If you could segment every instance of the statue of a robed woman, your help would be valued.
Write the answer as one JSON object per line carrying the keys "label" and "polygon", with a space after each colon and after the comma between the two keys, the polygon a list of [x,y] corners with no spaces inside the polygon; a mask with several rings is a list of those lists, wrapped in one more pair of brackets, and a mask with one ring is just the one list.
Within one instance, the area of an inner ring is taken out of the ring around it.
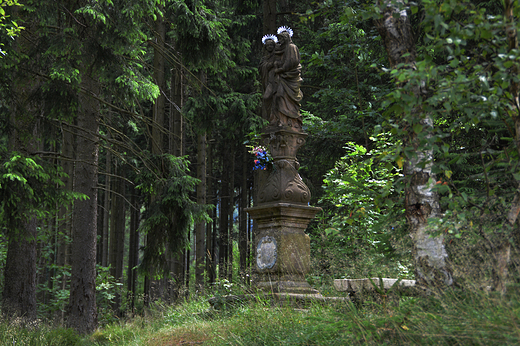
{"label": "statue of a robed woman", "polygon": [[[277,35],[268,35],[264,36],[263,40],[266,52],[261,62],[260,67],[263,89],[263,99],[262,114],[265,119],[269,120],[270,126],[275,126],[289,128],[295,131],[302,132],[302,118],[300,112],[300,102],[303,96],[300,87],[302,82],[301,73],[300,54],[297,46],[293,43],[291,38],[293,34],[292,29],[283,26],[277,29]],[[274,52],[272,48],[273,42],[275,45]]]}

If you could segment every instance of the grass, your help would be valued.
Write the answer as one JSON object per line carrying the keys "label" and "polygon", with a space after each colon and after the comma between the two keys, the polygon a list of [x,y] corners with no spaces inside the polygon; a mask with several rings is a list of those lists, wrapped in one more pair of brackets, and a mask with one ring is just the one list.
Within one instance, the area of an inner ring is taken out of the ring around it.
{"label": "grass", "polygon": [[316,303],[304,310],[298,310],[288,307],[272,307],[266,302],[256,302],[217,311],[211,309],[206,299],[198,299],[173,307],[156,304],[146,316],[138,316],[106,326],[90,336],[82,338],[67,329],[44,326],[34,327],[24,327],[14,322],[0,322],[0,345],[128,345],[151,346],[192,345],[412,345],[520,345],[520,287],[511,286],[507,296],[471,289],[446,292],[441,295],[432,295],[425,297],[403,297],[394,300],[383,306],[374,299],[357,305],[350,302],[320,304]]}

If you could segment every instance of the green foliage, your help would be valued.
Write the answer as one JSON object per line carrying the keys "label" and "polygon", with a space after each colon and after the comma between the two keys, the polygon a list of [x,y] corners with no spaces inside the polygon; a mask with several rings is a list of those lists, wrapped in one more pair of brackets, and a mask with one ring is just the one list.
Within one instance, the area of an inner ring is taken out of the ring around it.
{"label": "green foliage", "polygon": [[394,87],[387,76],[379,73],[373,66],[383,65],[386,61],[386,56],[379,36],[372,22],[364,19],[364,14],[371,9],[365,6],[365,2],[332,0],[324,2],[300,4],[300,23],[293,23],[296,34],[294,40],[300,50],[301,57],[303,85],[302,113],[304,117],[304,129],[309,135],[307,143],[299,152],[302,174],[310,180],[314,204],[321,196],[320,186],[323,176],[327,171],[333,168],[336,161],[345,155],[344,144],[350,142],[364,145],[368,148],[371,144],[369,138],[375,125],[380,124],[382,120],[379,110],[382,99]]}
{"label": "green foliage", "polygon": [[207,4],[205,1],[177,0],[172,2],[173,14],[173,26],[175,30],[176,44],[184,59],[196,66],[200,64],[205,65],[211,62],[213,67],[217,59],[225,57],[222,55],[225,41],[230,39],[226,32],[225,27],[230,24],[229,19],[221,16],[217,16],[217,12],[212,8],[211,3]]}
{"label": "green foliage", "polygon": [[[113,307],[116,297],[124,298],[126,295],[122,283],[117,281],[110,273],[110,267],[104,267],[97,265],[96,288],[96,304],[98,311],[98,319],[100,324],[103,325],[114,322],[118,320],[117,316],[120,311],[114,311]],[[119,310],[124,311],[126,307],[123,303]]]}
{"label": "green foliage", "polygon": [[[362,146],[352,143],[347,143],[346,150],[348,154],[338,161],[333,169],[326,174],[324,180],[324,192],[319,204],[326,211],[319,224],[320,239],[316,239],[320,249],[327,248],[332,253],[336,252],[339,258],[344,257],[347,273],[335,268],[332,274],[344,276],[367,275],[371,268],[381,262],[393,262],[398,272],[401,265],[394,260],[408,261],[401,251],[396,252],[396,245],[402,251],[402,245],[397,244],[401,238],[404,224],[399,220],[403,218],[403,212],[397,206],[402,203],[403,193],[400,181],[402,174],[398,166],[394,166],[390,158],[395,148],[385,133],[371,139],[375,147],[369,151]],[[331,262],[324,257],[324,250],[320,250],[315,253],[322,261],[321,265],[330,270]],[[354,260],[358,263],[356,269],[352,269]],[[361,255],[364,261],[358,261]]]}
{"label": "green foliage", "polygon": [[5,321],[0,322],[0,344],[5,345],[41,346],[51,345],[62,346],[67,346],[84,345],[80,336],[71,329],[61,328],[51,328],[45,325],[35,326],[27,326],[17,320],[11,321]]}
{"label": "green foliage", "polygon": [[[17,6],[24,6],[17,0],[0,0],[0,30],[3,31],[5,30],[6,34],[10,37],[14,37],[18,35],[21,31],[26,28],[22,26],[19,26],[16,20],[9,20],[10,23],[8,25],[6,22],[10,16],[10,15],[6,13],[6,8]],[[4,43],[0,43],[0,58],[6,54],[1,48],[4,47]]]}
{"label": "green foliage", "polygon": [[[516,137],[514,119],[520,115],[514,102],[513,87],[518,81],[518,49],[509,46],[508,31],[518,33],[519,23],[503,16],[504,6],[494,2],[450,1],[423,1],[420,8],[412,7],[416,11],[422,11],[421,33],[415,69],[404,69],[399,66],[390,72],[401,87],[389,94],[383,106],[387,108],[387,120],[382,124],[396,136],[404,136],[410,127],[420,140],[420,148],[432,147],[435,154],[434,172],[438,176],[434,190],[440,195],[443,214],[438,220],[431,220],[430,227],[436,232],[445,234],[455,262],[459,264],[467,261],[472,256],[475,263],[494,262],[490,257],[496,242],[505,240],[513,243],[517,225],[511,228],[506,217],[510,210],[519,181],[519,167],[518,144],[512,139]],[[433,119],[433,128],[427,130],[413,114],[419,109]],[[417,148],[397,147],[395,158],[412,157]],[[481,280],[489,274],[484,269],[470,273],[466,270],[461,271],[474,280]],[[519,2],[513,2],[513,12],[515,19],[520,12]],[[412,88],[421,88],[421,97],[413,97]]]}
{"label": "green foliage", "polygon": [[203,220],[208,221],[207,211],[210,206],[200,205],[191,199],[190,194],[195,190],[198,183],[198,179],[191,177],[188,170],[188,162],[185,158],[168,155],[161,155],[152,159],[157,163],[156,167],[163,167],[167,170],[165,176],[158,176],[152,171],[142,171],[138,179],[140,183],[138,187],[147,197],[150,204],[144,215],[139,231],[147,235],[147,240],[143,250],[143,257],[139,267],[141,271],[149,275],[156,275],[160,276],[169,273],[167,259],[167,253],[174,254],[188,246],[188,235],[194,223]]}
{"label": "green foliage", "polygon": [[82,195],[62,189],[63,183],[60,178],[66,176],[60,168],[36,157],[27,157],[15,152],[0,152],[0,223],[3,233],[7,231],[15,235],[22,222],[33,216],[42,220],[56,211],[57,206],[62,204],[66,205],[74,199],[86,197]]}

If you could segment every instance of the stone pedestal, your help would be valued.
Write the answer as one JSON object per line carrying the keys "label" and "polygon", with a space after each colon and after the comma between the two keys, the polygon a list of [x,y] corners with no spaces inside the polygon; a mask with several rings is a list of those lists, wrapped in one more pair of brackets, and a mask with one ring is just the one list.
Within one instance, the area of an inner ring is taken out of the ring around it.
{"label": "stone pedestal", "polygon": [[254,279],[256,287],[264,291],[275,293],[318,294],[316,290],[312,289],[305,279],[305,275],[310,271],[310,238],[304,232],[308,224],[321,209],[309,206],[280,202],[253,207],[246,210],[257,223],[258,229],[255,246],[256,274]]}
{"label": "stone pedestal", "polygon": [[257,224],[258,230],[255,236],[255,275],[254,280],[255,286],[265,292],[277,294],[281,293],[294,295],[319,295],[318,291],[312,289],[305,279],[305,275],[310,271],[310,237],[304,233],[309,223],[321,209],[309,206],[310,192],[297,172],[299,165],[296,159],[297,150],[305,143],[306,134],[284,127],[268,127],[262,136],[263,143],[272,155],[273,161],[266,171],[261,172],[258,187],[257,199],[255,207],[246,209]]}

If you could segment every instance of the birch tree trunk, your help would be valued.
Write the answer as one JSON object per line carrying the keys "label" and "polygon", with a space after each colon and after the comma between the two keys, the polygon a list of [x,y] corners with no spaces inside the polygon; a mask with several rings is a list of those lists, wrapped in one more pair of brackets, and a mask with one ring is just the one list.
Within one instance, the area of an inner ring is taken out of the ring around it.
{"label": "birch tree trunk", "polygon": [[[429,114],[423,111],[419,103],[412,111],[406,125],[407,132],[403,139],[405,148],[413,148],[404,159],[404,174],[406,179],[405,196],[405,212],[413,244],[413,256],[415,267],[415,274],[418,284],[431,287],[441,287],[452,286],[454,282],[448,260],[448,256],[444,244],[442,235],[432,236],[428,223],[429,219],[440,217],[440,209],[438,196],[433,189],[435,182],[435,176],[432,172],[433,158],[433,148],[425,146],[420,144],[419,134],[414,131],[413,124],[420,124],[422,128],[421,135],[427,139],[431,136],[427,133],[432,129],[433,122]],[[394,1],[386,0],[383,18],[376,23],[378,31],[382,37],[391,67],[395,68],[402,63],[403,68],[414,69],[416,56],[415,44],[408,15],[404,8],[405,4],[403,0]],[[422,97],[420,83],[416,83],[408,88],[416,100]]]}
{"label": "birch tree trunk", "polygon": [[[520,183],[519,181],[516,191],[505,221],[504,228],[500,234],[497,234],[498,238],[494,251],[494,259],[492,285],[493,289],[504,294],[506,291],[506,284],[510,259],[511,247],[509,240],[510,235],[514,232],[514,227],[520,212]],[[509,88],[512,98],[512,106],[509,112],[514,124],[514,141],[518,153],[520,156],[520,110],[519,93],[520,87],[518,82],[512,80]],[[504,0],[504,17],[506,21],[506,31],[509,51],[518,49],[518,34],[515,27],[514,14],[513,10],[515,5],[513,0]],[[517,63],[510,68],[513,75],[518,75],[520,69]]]}

